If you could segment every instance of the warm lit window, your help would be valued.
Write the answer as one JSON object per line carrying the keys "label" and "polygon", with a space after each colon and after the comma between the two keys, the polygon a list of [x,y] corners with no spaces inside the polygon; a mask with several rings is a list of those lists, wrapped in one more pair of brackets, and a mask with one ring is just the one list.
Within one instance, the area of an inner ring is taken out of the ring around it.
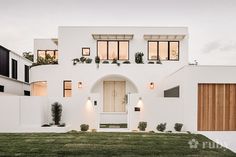
{"label": "warm lit window", "polygon": [[63,97],[71,97],[72,95],[72,81],[68,80],[67,80],[63,82]]}
{"label": "warm lit window", "polygon": [[148,44],[148,59],[151,60],[178,60],[179,58],[179,42],[177,41],[149,41]]}
{"label": "warm lit window", "polygon": [[40,57],[45,58],[47,54],[48,55],[51,57],[55,57],[55,59],[58,59],[58,50],[38,50],[37,53],[37,57]]}
{"label": "warm lit window", "polygon": [[97,41],[97,48],[98,52],[97,53],[101,60],[111,60],[116,58],[118,60],[128,60],[129,58],[129,42],[127,41]]}
{"label": "warm lit window", "polygon": [[38,81],[40,82],[35,82],[31,83],[31,86],[32,96],[47,96],[47,82],[45,81]]}

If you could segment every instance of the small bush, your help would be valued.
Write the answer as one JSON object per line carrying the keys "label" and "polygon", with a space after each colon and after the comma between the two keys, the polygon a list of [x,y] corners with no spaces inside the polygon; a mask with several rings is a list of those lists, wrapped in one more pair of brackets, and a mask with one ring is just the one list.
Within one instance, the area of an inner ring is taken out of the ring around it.
{"label": "small bush", "polygon": [[92,59],[91,58],[87,58],[85,62],[88,64],[92,63]]}
{"label": "small bush", "polygon": [[161,124],[157,125],[157,130],[162,132],[165,131],[166,127],[166,123],[159,123]]}
{"label": "small bush", "polygon": [[62,109],[62,105],[60,103],[56,102],[54,103],[53,103],[51,107],[52,117],[53,120],[55,125],[59,125],[60,124]]}
{"label": "small bush", "polygon": [[48,124],[44,124],[40,127],[50,127],[50,125]]}
{"label": "small bush", "polygon": [[81,64],[82,62],[83,64],[86,60],[86,58],[84,57],[80,57]]}
{"label": "small bush", "polygon": [[66,125],[67,124],[63,123],[59,125],[57,126],[59,127],[65,127]]}
{"label": "small bush", "polygon": [[181,123],[175,123],[174,129],[179,132],[181,131],[183,124]]}
{"label": "small bush", "polygon": [[89,129],[89,125],[86,124],[82,124],[80,125],[81,131],[87,131]]}
{"label": "small bush", "polygon": [[105,64],[109,64],[109,61],[106,60],[101,63]]}
{"label": "small bush", "polygon": [[127,60],[122,63],[124,64],[130,64],[130,61]]}
{"label": "small bush", "polygon": [[139,122],[139,123],[138,127],[140,131],[145,131],[145,130],[147,126],[147,122]]}

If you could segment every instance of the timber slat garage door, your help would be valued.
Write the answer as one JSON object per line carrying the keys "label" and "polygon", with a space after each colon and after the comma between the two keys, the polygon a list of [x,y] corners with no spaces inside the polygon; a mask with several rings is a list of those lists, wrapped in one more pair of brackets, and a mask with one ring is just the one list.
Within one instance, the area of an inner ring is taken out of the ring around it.
{"label": "timber slat garage door", "polygon": [[236,84],[198,84],[198,130],[201,131],[236,131]]}

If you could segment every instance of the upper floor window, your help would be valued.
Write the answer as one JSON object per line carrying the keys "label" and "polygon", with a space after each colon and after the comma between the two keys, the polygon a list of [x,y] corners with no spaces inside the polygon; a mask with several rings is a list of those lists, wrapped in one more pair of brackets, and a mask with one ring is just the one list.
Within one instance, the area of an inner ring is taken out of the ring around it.
{"label": "upper floor window", "polygon": [[110,60],[114,59],[121,60],[128,60],[129,58],[129,41],[97,41],[97,54],[100,58],[102,60]]}
{"label": "upper floor window", "polygon": [[17,79],[17,61],[14,59],[12,59],[12,77],[13,79]]}
{"label": "upper floor window", "polygon": [[175,60],[173,61],[179,60],[179,41],[148,41],[148,60]]}
{"label": "upper floor window", "polygon": [[25,75],[25,82],[29,83],[29,66],[25,65],[24,67]]}
{"label": "upper floor window", "polygon": [[48,55],[51,57],[54,57],[57,61],[58,57],[58,50],[39,50],[38,49],[37,54],[38,59],[40,57],[45,59],[47,54]]}

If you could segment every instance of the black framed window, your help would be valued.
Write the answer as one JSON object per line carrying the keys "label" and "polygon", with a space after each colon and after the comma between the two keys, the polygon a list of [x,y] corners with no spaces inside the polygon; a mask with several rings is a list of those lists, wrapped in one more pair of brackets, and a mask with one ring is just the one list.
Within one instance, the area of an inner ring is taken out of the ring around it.
{"label": "black framed window", "polygon": [[25,73],[25,82],[28,82],[29,84],[29,66],[25,65],[24,69]]}
{"label": "black framed window", "polygon": [[12,71],[12,77],[13,79],[17,79],[17,72],[18,74],[17,65],[17,61],[14,59],[12,59],[12,69],[11,67]]}
{"label": "black framed window", "polygon": [[48,55],[55,58],[57,61],[58,57],[58,50],[38,50],[37,53],[37,58],[42,57],[40,58],[45,58],[46,56],[47,55]]}
{"label": "black framed window", "polygon": [[2,85],[0,85],[0,92],[4,92],[4,86]]}
{"label": "black framed window", "polygon": [[72,95],[72,81],[70,80],[65,80],[63,83],[63,97],[71,97]]}
{"label": "black framed window", "polygon": [[116,41],[110,40],[112,41],[97,41],[97,54],[100,58],[102,60],[110,60],[114,59],[121,60],[128,60],[129,58],[129,41]]}
{"label": "black framed window", "polygon": [[148,41],[148,60],[161,60],[178,61],[179,59],[179,41]]}
{"label": "black framed window", "polygon": [[5,48],[1,46],[0,47],[0,75],[2,75],[8,77],[9,77],[9,50],[8,50]]}
{"label": "black framed window", "polygon": [[30,96],[30,91],[26,90],[24,90],[24,96]]}

